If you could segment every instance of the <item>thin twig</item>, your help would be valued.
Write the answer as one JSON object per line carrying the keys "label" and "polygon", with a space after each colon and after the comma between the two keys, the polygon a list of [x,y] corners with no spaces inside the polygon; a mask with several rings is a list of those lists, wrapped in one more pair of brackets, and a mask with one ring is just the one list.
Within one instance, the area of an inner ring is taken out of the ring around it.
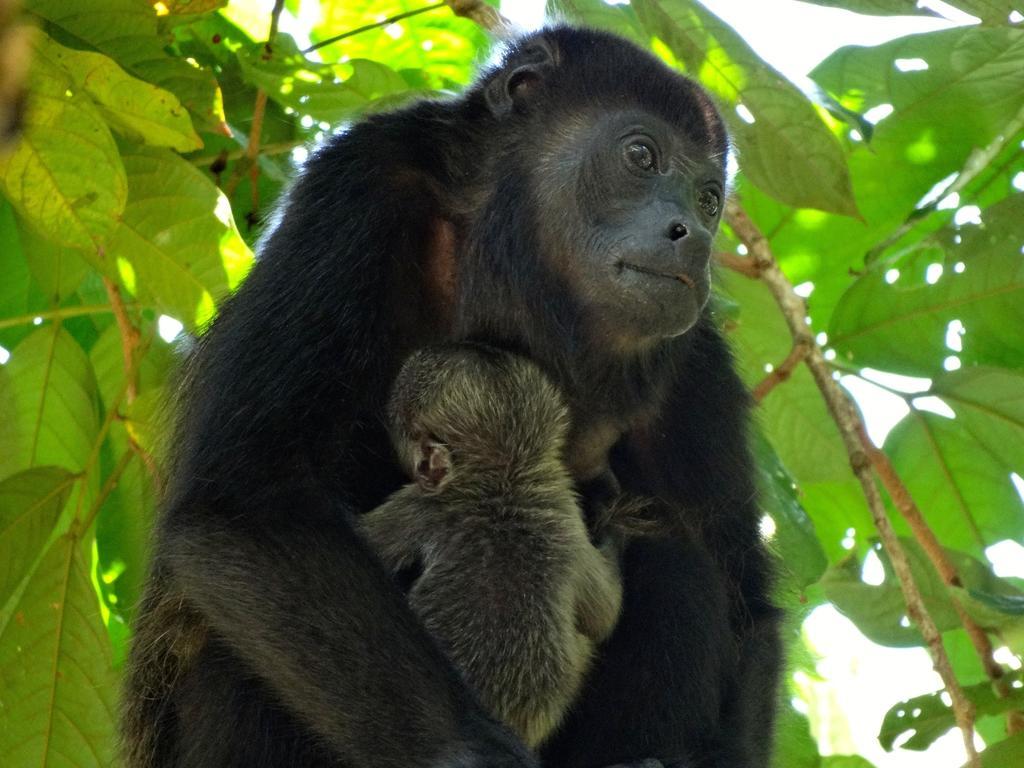
{"label": "thin twig", "polygon": [[725,252],[719,252],[715,254],[715,259],[718,264],[728,269],[751,279],[760,279],[760,272],[757,266],[752,259]]}
{"label": "thin twig", "polygon": [[[224,152],[213,155],[204,155],[192,158],[190,162],[197,167],[208,167],[220,162],[225,163],[241,159],[246,156],[247,148],[240,148],[231,152]],[[262,145],[259,150],[259,155],[264,156],[288,153],[293,150],[308,143],[308,139],[302,139]]]}
{"label": "thin twig", "polygon": [[[863,424],[858,424],[858,439],[897,509],[908,525],[938,574],[947,586],[963,587],[959,574],[946,552],[918,508],[905,484],[899,476],[887,455],[873,444]],[[949,598],[981,662],[986,674],[992,682],[994,690],[999,698],[1008,698],[1013,690],[1005,679],[1005,671],[994,658],[992,644],[986,632],[969,615],[954,595],[950,594]],[[1008,734],[1012,735],[1024,731],[1024,714],[1015,709],[1006,713]]]}
{"label": "thin twig", "polygon": [[753,388],[751,395],[756,403],[760,403],[776,386],[789,379],[795,369],[806,357],[809,351],[808,347],[802,343],[796,343],[784,361],[776,367],[760,382]]}
{"label": "thin twig", "polygon": [[[67,318],[95,314],[105,314],[113,311],[111,304],[101,305],[73,306],[57,308],[10,317],[0,320],[0,329],[22,325],[35,324],[37,318],[43,320],[62,320]],[[125,307],[135,307],[135,303],[126,303]]]}
{"label": "thin twig", "polygon": [[340,41],[375,29],[388,26],[399,21],[438,9],[447,6],[446,2],[442,1],[432,5],[397,14],[374,23],[362,26],[325,39],[314,44],[300,51],[306,54]]}
{"label": "thin twig", "polygon": [[887,516],[881,494],[874,481],[870,460],[863,449],[858,434],[864,428],[860,416],[842,389],[832,377],[830,368],[805,321],[807,314],[806,306],[777,264],[766,239],[745,212],[734,200],[727,205],[727,217],[732,230],[746,247],[782,312],[795,344],[806,344],[808,350],[804,361],[810,371],[841,434],[853,471],[860,483],[883,546],[891,562],[906,604],[908,616],[918,628],[930,652],[934,666],[951,698],[954,716],[961,730],[969,767],[980,768],[980,760],[973,742],[974,724],[974,708],[956,677],[944,646],[942,636],[928,611],[912,574],[906,554]]}
{"label": "thin twig", "polygon": [[[252,122],[246,148],[243,157],[237,164],[223,190],[228,199],[232,198],[246,170],[250,170],[250,179],[253,190],[254,210],[258,207],[258,199],[257,184],[259,169],[256,161],[260,151],[260,139],[267,101],[266,91],[262,87],[257,90],[254,106]],[[263,60],[268,62],[273,54],[273,43],[277,34],[280,16],[283,10],[285,0],[275,0],[271,15],[271,23],[268,38],[264,45]]]}

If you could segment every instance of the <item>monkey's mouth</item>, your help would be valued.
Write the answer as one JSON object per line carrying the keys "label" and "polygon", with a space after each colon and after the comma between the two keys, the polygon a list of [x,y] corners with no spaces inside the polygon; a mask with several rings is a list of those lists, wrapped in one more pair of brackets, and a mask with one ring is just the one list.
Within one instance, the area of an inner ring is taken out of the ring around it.
{"label": "monkey's mouth", "polygon": [[625,269],[640,273],[673,280],[677,281],[682,283],[692,290],[695,289],[695,284],[693,279],[685,272],[674,273],[661,271],[627,262],[620,260],[619,265],[620,270]]}

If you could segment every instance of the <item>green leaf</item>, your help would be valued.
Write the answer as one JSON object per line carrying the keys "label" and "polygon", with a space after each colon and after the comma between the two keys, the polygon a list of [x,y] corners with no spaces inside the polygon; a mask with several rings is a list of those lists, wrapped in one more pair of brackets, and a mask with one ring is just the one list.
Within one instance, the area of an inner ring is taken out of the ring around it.
{"label": "green leaf", "polygon": [[[772,390],[758,406],[758,419],[785,466],[801,483],[844,481],[852,477],[841,438],[808,371],[800,365],[787,380]],[[726,324],[727,336],[738,354],[741,374],[751,389],[765,377],[767,366],[780,364],[791,351],[790,334],[776,302],[765,284],[722,270],[718,280],[720,290],[740,306],[739,317]]]}
{"label": "green leaf", "polygon": [[0,482],[0,609],[6,603],[38,557],[49,538],[74,485],[75,477],[65,470],[55,467],[39,467],[13,475]]}
{"label": "green leaf", "polygon": [[955,419],[915,410],[889,434],[884,447],[921,511],[940,540],[946,546],[981,556],[985,547],[1001,539],[1024,539],[1024,504],[1009,478],[1012,472],[1024,474],[1024,374],[991,368],[962,369],[937,378],[931,390],[953,408]]}
{"label": "green leaf", "polygon": [[[844,153],[833,134],[821,120],[811,103],[792,83],[762,60],[734,30],[697,4],[671,0],[636,0],[631,4],[648,30],[659,36],[692,76],[697,77],[727,107],[724,114],[740,151],[744,172],[754,184],[776,199],[795,206],[813,208],[854,216],[858,215]],[[735,117],[735,110],[742,105],[753,115],[753,125]]]}
{"label": "green leaf", "polygon": [[114,704],[117,683],[112,671],[110,649],[90,575],[88,548],[69,535],[56,540],[33,572],[8,621],[0,629],[0,679],[4,679],[4,706],[0,708],[0,764],[11,766],[68,765],[105,768],[114,762]]}
{"label": "green leaf", "polygon": [[54,35],[61,39],[67,37],[88,43],[113,59],[132,74],[173,92],[208,130],[226,132],[221,93],[210,71],[195,67],[184,60],[170,57],[165,49],[171,38],[161,32],[153,3],[140,0],[27,0],[26,8],[47,21],[64,35]]}
{"label": "green leaf", "polygon": [[35,466],[53,465],[77,472],[85,467],[99,429],[95,381],[86,355],[66,330],[57,323],[41,326],[15,348],[8,363],[0,369],[0,411],[4,416],[0,421],[0,477]]}
{"label": "green leaf", "polygon": [[763,436],[756,434],[754,442],[755,455],[760,473],[760,498],[762,506],[775,523],[775,532],[771,542],[772,550],[778,554],[779,567],[788,575],[792,585],[799,589],[807,586],[817,581],[828,565],[825,555],[815,533],[815,526],[799,502],[795,483]]}
{"label": "green leaf", "polygon": [[[922,645],[920,633],[907,621],[905,602],[886,553],[879,547],[876,552],[883,566],[884,580],[879,586],[861,581],[861,560],[852,556],[829,569],[820,582],[827,596],[843,614],[850,618],[869,639],[883,645],[897,647]],[[951,600],[951,595],[961,600],[972,591],[1018,598],[1022,593],[1006,580],[995,576],[988,565],[962,552],[946,549],[946,553],[967,589],[951,589],[944,584],[920,547],[913,539],[901,538],[913,576],[928,610],[940,632],[947,632],[961,627],[961,622]],[[992,624],[984,620],[983,626],[1017,627],[1020,622],[1012,617]],[[974,659],[972,650],[968,653]]]}
{"label": "green leaf", "polygon": [[[1019,733],[995,744],[988,746],[981,755],[982,768],[1018,768],[1024,761],[1024,733]],[[962,768],[969,768],[968,765]]]}
{"label": "green leaf", "polygon": [[[966,329],[962,352],[958,354],[963,365],[986,364],[1020,368],[1024,363],[1024,260],[1021,254],[1020,222],[1024,216],[1024,195],[1018,193],[983,212],[983,224],[962,229],[962,244],[951,243],[943,250],[933,246],[912,252],[903,262],[895,265],[914,274],[903,275],[891,285],[886,282],[885,272],[892,264],[881,265],[856,281],[837,304],[829,330],[830,343],[855,364],[916,376],[930,376],[939,369],[942,359],[951,353],[944,343],[949,322],[959,319]],[[930,262],[947,265],[940,279],[932,286],[925,281],[923,266]],[[963,263],[962,272],[953,265]]]}
{"label": "green leaf", "polygon": [[127,190],[125,175],[114,141],[103,119],[91,101],[66,72],[39,54],[33,60],[29,79],[30,99],[22,138],[10,155],[0,157],[0,173],[5,194],[15,207],[35,228],[60,245],[82,249],[99,269],[107,266],[102,256],[104,243],[124,208]]}
{"label": "green leaf", "polygon": [[35,233],[30,226],[22,226],[20,230],[20,238],[24,246],[24,260],[32,277],[43,292],[49,305],[55,307],[60,305],[75,292],[89,268],[85,258],[86,254],[77,249],[60,246]]}
{"label": "green leaf", "polygon": [[916,0],[804,0],[817,5],[832,7],[868,15],[879,15],[886,16],[890,15],[909,16],[917,15],[938,16],[936,12],[930,9],[918,7]]}
{"label": "green leaf", "polygon": [[140,149],[123,157],[129,176],[129,198],[121,223],[111,238],[110,253],[117,262],[125,287],[143,301],[180,320],[191,330],[199,328],[212,317],[216,302],[237,286],[251,265],[252,255],[235,228],[228,202],[216,187],[192,165],[169,151]]}
{"label": "green leaf", "polygon": [[[910,732],[911,736],[901,744],[902,748],[912,750],[925,750],[937,739],[956,725],[952,709],[943,699],[949,696],[943,690],[900,702],[889,709],[884,717],[878,739],[887,752],[893,749],[894,742],[904,734]],[[1019,708],[1024,704],[1024,690],[1017,688],[1011,690],[1010,696],[1004,699],[998,698],[989,682],[964,687],[964,694],[975,706],[977,716],[993,715]],[[1022,680],[1019,672],[1005,677],[1008,683]]]}
{"label": "green leaf", "polygon": [[264,89],[269,97],[284,106],[320,121],[339,122],[365,111],[380,100],[409,92],[409,85],[399,74],[384,64],[367,59],[355,59],[342,64],[322,64],[305,58],[290,36],[280,35],[274,45],[272,58],[265,60],[265,44],[253,43],[238,51],[238,62],[247,81]]}
{"label": "green leaf", "polygon": [[[341,61],[359,59],[370,59],[385,62],[396,71],[410,70],[425,77],[432,87],[452,87],[469,82],[474,73],[475,65],[488,50],[489,41],[484,31],[471,20],[455,16],[448,7],[442,7],[398,22],[387,28],[376,28],[343,39],[318,50],[324,61]],[[320,41],[389,17],[430,5],[417,0],[347,0],[320,4],[321,16],[311,33],[312,41]],[[265,36],[265,29],[252,35],[258,40]]]}
{"label": "green leaf", "polygon": [[153,146],[169,147],[181,152],[188,152],[202,147],[202,141],[193,129],[189,115],[176,96],[160,88],[130,76],[110,58],[101,54],[70,49],[60,45],[45,36],[40,43],[40,53],[53,63],[62,67],[96,104],[103,116],[110,125],[135,141]]}

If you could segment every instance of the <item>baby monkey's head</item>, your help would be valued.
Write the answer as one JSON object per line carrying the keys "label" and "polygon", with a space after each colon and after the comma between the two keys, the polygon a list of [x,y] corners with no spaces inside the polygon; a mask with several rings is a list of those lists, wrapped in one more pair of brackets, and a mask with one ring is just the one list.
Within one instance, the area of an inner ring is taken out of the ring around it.
{"label": "baby monkey's head", "polygon": [[404,363],[393,386],[389,407],[391,437],[403,466],[423,490],[441,490],[450,482],[457,467],[461,482],[476,478],[494,479],[496,471],[504,476],[560,465],[569,423],[568,410],[559,391],[532,360],[492,347],[474,343],[436,345],[414,352]]}

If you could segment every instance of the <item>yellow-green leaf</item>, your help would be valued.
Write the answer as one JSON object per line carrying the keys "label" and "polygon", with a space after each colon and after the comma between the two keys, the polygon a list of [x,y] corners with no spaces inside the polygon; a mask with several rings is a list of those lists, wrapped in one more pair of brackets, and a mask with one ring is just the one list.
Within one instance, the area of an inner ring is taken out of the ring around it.
{"label": "yellow-green leaf", "polygon": [[29,81],[30,96],[23,137],[10,154],[0,158],[0,175],[3,191],[18,211],[38,230],[59,244],[83,249],[98,268],[104,268],[103,246],[124,207],[127,194],[127,183],[116,145],[104,120],[91,100],[66,71],[41,56],[33,60]]}
{"label": "yellow-green leaf", "polygon": [[109,641],[101,618],[98,600],[90,579],[88,548],[71,536],[63,536],[52,545],[35,570],[0,631],[0,675],[3,704],[0,708],[0,766],[110,766],[114,759],[114,703],[117,686],[112,667]]}
{"label": "yellow-green leaf", "polygon": [[214,184],[192,165],[169,151],[141,149],[124,157],[130,184],[129,199],[121,223],[111,240],[110,251],[129,290],[195,330],[212,317],[216,303],[240,282],[251,264],[252,255],[236,229],[228,201]]}
{"label": "yellow-green leaf", "polygon": [[4,605],[40,554],[66,502],[75,479],[73,475],[58,467],[38,467],[12,476],[0,482],[0,608]]}
{"label": "yellow-green leaf", "polygon": [[84,90],[97,106],[109,125],[133,140],[153,146],[169,147],[181,152],[189,152],[202,147],[202,141],[194,130],[188,112],[175,95],[163,89],[129,75],[113,60],[103,54],[67,48],[44,36],[36,52],[69,73],[78,86]]}

